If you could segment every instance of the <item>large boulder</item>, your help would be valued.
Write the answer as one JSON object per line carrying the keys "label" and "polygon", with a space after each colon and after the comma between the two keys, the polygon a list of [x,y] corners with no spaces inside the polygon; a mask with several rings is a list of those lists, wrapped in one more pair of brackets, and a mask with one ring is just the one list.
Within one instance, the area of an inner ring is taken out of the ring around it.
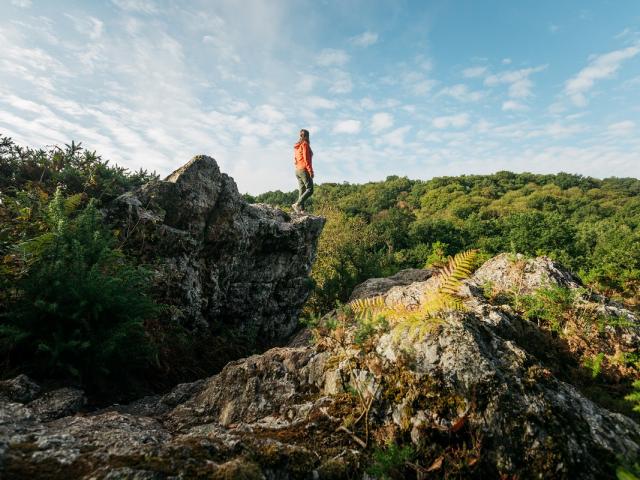
{"label": "large boulder", "polygon": [[324,218],[307,215],[290,216],[281,210],[262,204],[251,205],[244,201],[231,177],[221,172],[214,158],[202,155],[196,157],[162,181],[151,182],[116,199],[106,210],[108,220],[118,227],[124,248],[154,269],[154,292],[168,308],[170,315],[184,326],[195,331],[215,325],[216,330],[227,329],[247,339],[257,339],[264,345],[279,343],[296,329],[299,311],[310,293],[311,285],[308,275],[315,256],[317,241],[324,224]]}
{"label": "large boulder", "polygon": [[405,286],[410,285],[416,282],[422,282],[427,280],[432,277],[434,273],[433,269],[412,269],[403,269],[392,276],[380,278],[370,278],[355,287],[350,297],[350,300],[367,298],[385,294],[394,287]]}
{"label": "large boulder", "polygon": [[[506,305],[490,302],[482,292],[489,271],[492,282],[512,291],[526,285],[529,293],[553,284],[583,292],[566,271],[549,259],[533,259],[524,270],[518,260],[499,257],[488,262],[459,289],[467,308],[444,316],[417,335],[377,329],[376,324],[352,322],[339,311],[313,345],[279,348],[229,363],[219,374],[193,384],[181,385],[165,396],[149,397],[128,407],[50,421],[26,416],[0,424],[0,473],[12,478],[197,478],[359,478],[375,463],[387,465],[385,475],[403,479],[403,472],[419,478],[613,478],[617,464],[631,465],[640,455],[640,427],[634,419],[612,411],[588,396],[567,372],[569,364],[558,364],[556,355],[568,354],[556,338]],[[638,317],[617,305],[610,311],[627,321],[598,332],[604,349],[607,343],[633,353],[640,345]],[[384,294],[389,306],[400,301],[413,312],[434,280],[429,279],[408,285],[395,285]],[[583,297],[581,301],[592,310],[611,308],[606,300]],[[18,414],[21,404],[10,403]],[[396,450],[387,446],[389,441],[399,446]],[[511,280],[502,282],[498,271]]]}

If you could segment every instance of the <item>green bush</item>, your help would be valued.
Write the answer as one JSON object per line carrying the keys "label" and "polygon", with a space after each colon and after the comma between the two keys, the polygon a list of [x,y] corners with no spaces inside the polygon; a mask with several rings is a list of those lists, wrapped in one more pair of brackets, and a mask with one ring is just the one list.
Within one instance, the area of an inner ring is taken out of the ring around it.
{"label": "green bush", "polygon": [[634,403],[633,411],[640,412],[640,380],[638,380],[633,383],[633,392],[628,395],[624,398],[627,400]]}
{"label": "green bush", "polygon": [[80,143],[71,142],[62,148],[55,146],[47,150],[26,148],[15,144],[11,138],[0,135],[0,194],[11,195],[37,185],[43,191],[53,194],[57,187],[61,186],[67,195],[79,193],[107,202],[134,187],[159,177],[156,173],[149,173],[145,170],[130,172],[125,168],[114,165],[109,165],[109,161],[103,159],[94,151],[85,150]]}
{"label": "green bush", "polygon": [[107,388],[113,382],[121,383],[154,360],[154,351],[145,333],[143,321],[157,313],[158,308],[147,294],[150,273],[139,267],[133,266],[117,248],[114,236],[104,224],[93,200],[76,214],[80,198],[65,199],[58,188],[43,217],[43,233],[14,246],[22,268],[10,296],[4,298],[5,306],[0,315],[0,355],[7,360],[5,373],[18,368],[38,378],[73,378],[89,389]]}
{"label": "green bush", "polygon": [[394,443],[392,443],[383,448],[379,448],[374,451],[372,455],[372,463],[367,470],[369,474],[374,476],[374,478],[386,479],[397,478],[406,478],[406,474],[408,469],[406,463],[410,461],[415,457],[416,453],[412,445],[406,445],[401,447]]}
{"label": "green bush", "polygon": [[552,331],[561,332],[565,315],[573,306],[578,293],[568,288],[553,286],[542,288],[529,295],[524,295],[516,299],[516,308],[522,311],[523,316],[527,319],[549,327]]}

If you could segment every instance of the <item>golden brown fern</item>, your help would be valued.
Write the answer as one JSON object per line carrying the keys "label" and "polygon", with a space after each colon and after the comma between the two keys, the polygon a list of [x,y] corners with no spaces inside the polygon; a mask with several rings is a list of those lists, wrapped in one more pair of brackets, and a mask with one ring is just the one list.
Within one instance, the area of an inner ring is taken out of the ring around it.
{"label": "golden brown fern", "polygon": [[436,326],[442,323],[442,318],[446,313],[454,311],[465,311],[466,307],[458,292],[463,280],[467,278],[472,274],[477,256],[477,250],[469,250],[455,255],[439,273],[434,286],[425,292],[419,308],[416,312],[401,319],[394,328],[394,338],[398,338],[403,334],[407,334],[409,341],[428,333]]}
{"label": "golden brown fern", "polygon": [[462,280],[468,278],[472,273],[477,255],[477,250],[470,250],[458,253],[454,257],[450,258],[448,263],[442,270],[438,276],[437,289],[442,293],[452,295],[456,295],[459,288],[462,284]]}
{"label": "golden brown fern", "polygon": [[377,311],[382,310],[386,308],[385,300],[384,296],[376,296],[364,298],[359,298],[352,301],[348,304],[353,313],[357,316],[365,315],[368,313],[374,313]]}
{"label": "golden brown fern", "polygon": [[428,333],[436,326],[442,324],[442,317],[449,312],[466,310],[464,303],[458,292],[463,280],[467,278],[472,274],[477,256],[477,250],[470,250],[456,254],[450,258],[446,266],[439,272],[434,285],[424,292],[423,297],[417,309],[410,309],[400,303],[388,305],[383,295],[353,300],[348,304],[356,320],[361,320],[377,315],[383,315],[394,325],[393,332],[394,338],[399,339],[402,334],[406,334],[410,340]]}

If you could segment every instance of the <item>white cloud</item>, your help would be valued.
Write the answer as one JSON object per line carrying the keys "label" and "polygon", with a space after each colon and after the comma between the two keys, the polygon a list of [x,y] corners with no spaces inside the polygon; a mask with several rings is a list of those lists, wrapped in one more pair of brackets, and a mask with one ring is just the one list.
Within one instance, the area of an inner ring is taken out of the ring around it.
{"label": "white cloud", "polygon": [[367,47],[374,44],[378,42],[378,34],[374,32],[366,31],[361,34],[351,38],[350,41],[353,45],[361,47]]}
{"label": "white cloud", "polygon": [[424,79],[426,80],[419,81],[413,84],[411,87],[412,92],[416,95],[424,95],[428,93],[436,84],[436,82],[432,80]]}
{"label": "white cloud", "polygon": [[20,8],[29,8],[32,4],[32,0],[11,0],[12,5],[16,6]]}
{"label": "white cloud", "polygon": [[304,101],[304,105],[309,108],[314,110],[315,109],[332,109],[336,108],[336,102],[325,98],[316,96],[312,96],[305,99]]}
{"label": "white cloud", "polygon": [[345,51],[336,49],[323,49],[318,56],[316,60],[318,65],[327,67],[332,66],[342,66],[346,64],[349,60],[349,55]]}
{"label": "white cloud", "polygon": [[356,134],[360,132],[361,128],[361,121],[350,119],[352,120],[346,120],[340,121],[335,124],[333,128],[333,133],[340,134]]}
{"label": "white cloud", "polygon": [[299,79],[296,85],[297,90],[303,93],[307,93],[312,91],[316,83],[317,79],[315,76],[307,73],[299,73]]}
{"label": "white cloud", "polygon": [[219,34],[207,34],[202,37],[202,42],[206,45],[214,49],[219,61],[223,62],[228,61],[238,64],[241,63],[241,59],[235,50],[233,46],[224,35],[217,33]]}
{"label": "white cloud", "polygon": [[261,106],[256,109],[257,118],[262,121],[269,123],[278,123],[282,122],[287,118],[284,114],[272,105],[266,104]]}
{"label": "white cloud", "polygon": [[392,115],[385,112],[381,112],[373,115],[371,122],[371,129],[372,133],[376,134],[393,126],[394,120]]}
{"label": "white cloud", "polygon": [[622,121],[616,123],[610,124],[607,129],[607,132],[613,136],[618,136],[622,137],[625,136],[629,136],[635,132],[636,128],[636,124],[632,121]]}
{"label": "white cloud", "polygon": [[508,65],[512,63],[512,60],[509,58],[503,58],[502,60],[502,64]]}
{"label": "white cloud", "polygon": [[479,67],[471,67],[464,70],[463,71],[463,76],[467,78],[475,78],[483,76],[487,71],[487,67],[481,66],[477,66]]}
{"label": "white cloud", "polygon": [[432,121],[433,126],[440,129],[449,127],[458,128],[466,126],[469,122],[470,117],[468,113],[463,113],[454,115],[446,116],[435,117]]}
{"label": "white cloud", "polygon": [[114,4],[121,9],[126,11],[133,12],[152,14],[157,12],[157,8],[154,2],[150,0],[111,0],[113,4]]}
{"label": "white cloud", "polygon": [[91,16],[83,17],[85,18],[74,16],[69,14],[65,14],[66,17],[70,19],[73,23],[76,30],[83,35],[88,37],[93,40],[96,40],[102,36],[104,24],[101,20]]}
{"label": "white cloud", "polygon": [[427,72],[432,70],[433,68],[433,63],[431,59],[427,57],[426,59],[424,55],[417,55],[414,61],[419,68]]}
{"label": "white cloud", "polygon": [[544,65],[543,66],[533,67],[523,69],[507,71],[487,76],[484,82],[486,86],[496,86],[501,84],[505,84],[509,85],[509,89],[508,93],[511,98],[525,98],[532,95],[533,82],[528,78],[533,74],[544,70],[548,66]]}
{"label": "white cloud", "polygon": [[545,136],[549,136],[553,138],[565,138],[570,137],[585,130],[584,126],[576,124],[564,124],[557,122],[551,124],[544,127],[541,132],[537,132],[534,130],[530,132],[530,136],[536,136],[540,135]]}
{"label": "white cloud", "polygon": [[344,94],[348,93],[352,91],[353,85],[350,74],[342,70],[335,69],[330,72],[330,76],[328,79],[331,83],[329,90],[330,93],[339,94]]}
{"label": "white cloud", "polygon": [[380,142],[389,146],[400,147],[405,144],[405,135],[410,131],[411,127],[409,126],[405,126],[396,129],[380,137]]}
{"label": "white cloud", "polygon": [[414,71],[411,71],[404,74],[401,78],[402,81],[411,92],[415,95],[421,96],[427,94],[436,84],[436,82],[426,77],[426,75],[422,73]]}
{"label": "white cloud", "polygon": [[459,101],[464,102],[474,102],[479,100],[483,98],[483,93],[476,91],[471,91],[467,85],[461,84],[457,84],[452,86],[443,88],[438,95],[442,95],[451,97]]}
{"label": "white cloud", "polygon": [[589,65],[583,69],[575,76],[568,80],[565,85],[565,92],[576,106],[585,106],[587,103],[586,93],[595,85],[596,81],[613,77],[620,67],[623,61],[635,57],[640,51],[640,44],[636,44],[632,46],[600,55],[592,56]]}
{"label": "white cloud", "polygon": [[523,111],[528,110],[527,106],[516,101],[510,100],[503,102],[502,106],[502,110],[505,111]]}

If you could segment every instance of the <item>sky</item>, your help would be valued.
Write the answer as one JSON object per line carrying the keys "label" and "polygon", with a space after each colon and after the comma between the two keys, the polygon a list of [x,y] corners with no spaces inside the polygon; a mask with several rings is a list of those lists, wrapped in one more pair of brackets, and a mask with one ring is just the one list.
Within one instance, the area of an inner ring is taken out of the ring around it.
{"label": "sky", "polygon": [[197,154],[211,155],[236,182],[240,191],[254,194],[277,189],[294,190],[293,147],[301,128],[309,129],[317,183],[381,181],[391,174],[426,180],[435,176],[491,173],[501,170],[542,173],[568,172],[597,177],[640,177],[640,0],[501,0],[389,0],[102,0],[0,0],[0,133],[35,148],[78,142],[116,164],[135,170],[143,168],[166,176]]}

